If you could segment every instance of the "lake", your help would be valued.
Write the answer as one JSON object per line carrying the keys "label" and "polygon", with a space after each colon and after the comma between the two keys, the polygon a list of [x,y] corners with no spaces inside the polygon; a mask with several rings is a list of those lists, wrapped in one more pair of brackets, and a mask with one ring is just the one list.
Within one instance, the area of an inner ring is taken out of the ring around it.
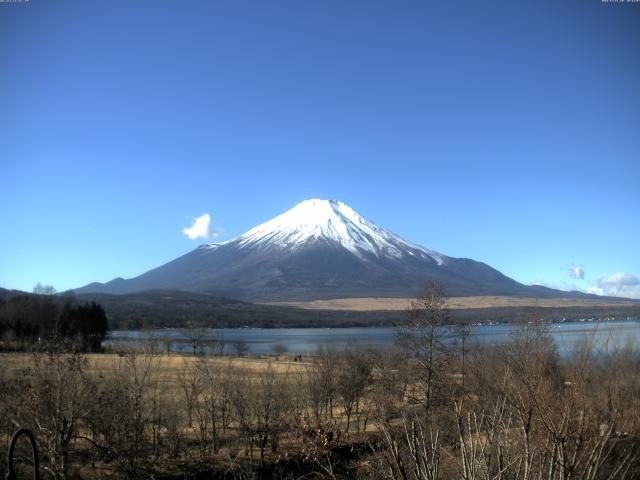
{"label": "lake", "polygon": [[[377,348],[391,346],[396,340],[396,327],[355,327],[353,328],[285,328],[263,329],[240,328],[234,329],[206,329],[207,338],[223,338],[225,342],[224,353],[234,353],[233,341],[240,340],[246,343],[250,354],[272,354],[275,345],[281,345],[291,354],[315,354],[320,347],[334,347],[339,350],[353,344]],[[556,343],[561,354],[566,356],[581,339],[593,337],[597,346],[603,348],[633,342],[637,343],[640,339],[640,322],[632,319],[626,320],[593,321],[553,323],[549,325],[549,330]],[[148,331],[128,330],[114,330],[102,345],[115,348],[121,345],[132,345],[141,346],[146,342],[155,343],[155,348],[163,349],[165,337],[171,339],[170,349],[177,352],[190,352],[191,348],[185,329],[157,329]],[[473,325],[469,327],[470,334],[469,342],[475,341],[484,344],[497,344],[507,341],[516,326],[511,324],[498,324],[496,325]],[[457,341],[454,337],[449,336],[449,342]]]}

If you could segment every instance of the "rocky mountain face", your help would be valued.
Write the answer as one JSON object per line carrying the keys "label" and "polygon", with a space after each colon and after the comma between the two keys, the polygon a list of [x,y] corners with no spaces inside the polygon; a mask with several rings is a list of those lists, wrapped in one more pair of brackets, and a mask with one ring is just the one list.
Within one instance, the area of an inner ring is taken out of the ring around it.
{"label": "rocky mountain face", "polygon": [[410,242],[364,218],[347,205],[339,201],[311,199],[301,202],[290,210],[229,241],[204,245],[166,264],[131,279],[118,278],[104,284],[93,283],[76,290],[80,293],[129,293],[153,289],[170,289],[224,296],[253,301],[284,301],[358,297],[415,297],[427,281],[432,280],[444,284],[450,296],[485,295],[553,296],[570,296],[575,294],[521,284],[483,263],[469,259],[449,257]]}

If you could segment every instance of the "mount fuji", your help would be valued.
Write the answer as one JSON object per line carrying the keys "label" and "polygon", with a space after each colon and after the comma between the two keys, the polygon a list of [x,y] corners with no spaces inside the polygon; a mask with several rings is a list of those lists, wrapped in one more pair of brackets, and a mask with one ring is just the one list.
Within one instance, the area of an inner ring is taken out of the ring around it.
{"label": "mount fuji", "polygon": [[204,245],[166,264],[131,279],[118,278],[106,283],[92,283],[75,291],[79,293],[105,293],[122,294],[154,289],[177,290],[223,296],[258,302],[319,300],[324,299],[366,297],[415,297],[427,281],[436,281],[444,285],[450,296],[495,295],[538,297],[573,296],[577,294],[523,285],[485,264],[471,259],[449,257],[410,242],[364,218],[347,205],[339,201],[311,199],[302,202],[286,212],[229,241]]}

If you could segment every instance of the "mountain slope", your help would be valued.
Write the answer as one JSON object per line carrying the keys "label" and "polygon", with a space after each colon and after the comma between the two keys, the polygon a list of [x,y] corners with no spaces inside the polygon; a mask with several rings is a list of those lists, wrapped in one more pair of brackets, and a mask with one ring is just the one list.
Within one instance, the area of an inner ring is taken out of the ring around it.
{"label": "mountain slope", "polygon": [[129,280],[119,278],[104,284],[92,283],[76,291],[81,292],[128,293],[152,289],[171,289],[226,296],[254,301],[284,301],[358,297],[414,297],[429,279],[444,284],[450,296],[484,295],[567,296],[566,292],[529,287],[521,284],[483,263],[469,259],[448,257],[407,241],[361,216],[343,202],[313,199],[304,201],[288,211],[227,242],[204,245],[164,265]]}

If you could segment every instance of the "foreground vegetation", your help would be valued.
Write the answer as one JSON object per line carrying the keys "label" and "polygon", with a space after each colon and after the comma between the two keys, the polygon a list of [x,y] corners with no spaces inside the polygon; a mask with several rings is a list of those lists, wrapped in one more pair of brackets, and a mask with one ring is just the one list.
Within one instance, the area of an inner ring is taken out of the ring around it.
{"label": "foreground vegetation", "polygon": [[[34,431],[41,451],[41,470],[45,478],[328,478],[508,480],[629,479],[640,478],[640,353],[635,342],[596,347],[587,337],[569,358],[561,358],[544,325],[532,320],[523,323],[507,343],[496,347],[478,346],[459,327],[445,333],[460,338],[455,348],[442,342],[448,315],[443,294],[435,287],[414,303],[405,327],[399,331],[398,348],[374,351],[353,346],[341,352],[325,350],[310,358],[235,358],[212,355],[177,355],[145,348],[109,354],[85,354],[60,341],[41,345],[31,353],[2,353],[4,369],[0,370],[0,443],[5,449],[10,435],[18,426]],[[24,449],[17,459],[29,456]]]}

